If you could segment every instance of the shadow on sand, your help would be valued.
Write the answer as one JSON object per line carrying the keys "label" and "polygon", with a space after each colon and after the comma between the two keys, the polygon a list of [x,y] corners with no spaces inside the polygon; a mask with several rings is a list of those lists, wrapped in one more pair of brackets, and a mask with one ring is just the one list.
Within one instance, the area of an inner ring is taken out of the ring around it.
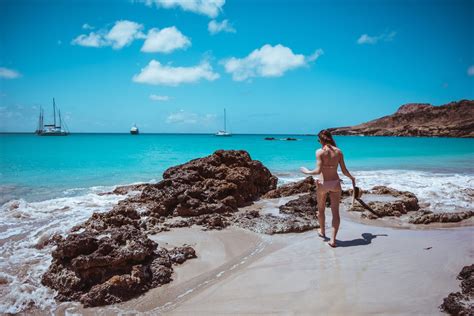
{"label": "shadow on sand", "polygon": [[349,247],[356,246],[369,245],[372,241],[375,238],[379,236],[389,236],[386,234],[376,234],[376,235],[369,233],[364,233],[360,235],[363,237],[361,238],[357,238],[357,239],[341,241],[342,240],[336,240],[337,242],[337,247]]}

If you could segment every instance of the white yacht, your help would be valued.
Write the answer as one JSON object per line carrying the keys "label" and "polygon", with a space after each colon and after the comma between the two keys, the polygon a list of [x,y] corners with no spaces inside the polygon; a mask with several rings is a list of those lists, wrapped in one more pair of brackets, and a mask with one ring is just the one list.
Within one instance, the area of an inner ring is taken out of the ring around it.
{"label": "white yacht", "polygon": [[57,124],[56,115],[56,109],[55,100],[53,97],[53,115],[54,119],[53,124],[44,124],[44,113],[42,107],[40,107],[40,112],[39,116],[38,127],[35,133],[39,136],[65,136],[69,135],[69,132],[67,126],[63,120],[61,116],[60,109],[58,109],[58,120],[59,124]]}
{"label": "white yacht", "polygon": [[224,129],[219,131],[214,135],[217,136],[231,136],[233,135],[229,132],[227,132],[226,127],[226,110],[224,107]]}
{"label": "white yacht", "polygon": [[135,123],[134,125],[130,130],[130,134],[134,135],[138,135],[139,134],[139,130],[137,126],[136,125]]}

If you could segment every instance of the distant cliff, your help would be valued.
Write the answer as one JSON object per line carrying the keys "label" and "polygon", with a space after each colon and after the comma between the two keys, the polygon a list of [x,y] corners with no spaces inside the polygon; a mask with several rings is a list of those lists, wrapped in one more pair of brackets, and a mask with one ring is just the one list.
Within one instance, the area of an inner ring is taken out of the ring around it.
{"label": "distant cliff", "polygon": [[457,102],[453,102],[440,106],[434,106],[430,104],[423,104],[415,103],[402,105],[394,114],[390,115],[361,124],[355,126],[334,128],[328,129],[335,135],[355,135],[378,136],[419,136],[442,137],[461,137],[470,138],[474,137],[474,100],[462,100]]}

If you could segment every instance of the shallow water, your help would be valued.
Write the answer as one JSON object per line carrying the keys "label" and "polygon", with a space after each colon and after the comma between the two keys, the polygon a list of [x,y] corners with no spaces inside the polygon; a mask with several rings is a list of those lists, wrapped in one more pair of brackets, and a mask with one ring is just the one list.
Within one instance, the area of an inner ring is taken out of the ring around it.
{"label": "shallow water", "polygon": [[[54,293],[40,284],[40,278],[49,265],[51,249],[45,242],[53,233],[65,234],[71,227],[84,221],[95,211],[107,211],[124,196],[111,195],[101,196],[96,193],[112,190],[115,185],[139,182],[159,181],[164,170],[171,166],[199,157],[207,155],[218,149],[246,149],[254,159],[261,160],[283,183],[303,178],[298,170],[300,166],[312,167],[314,163],[314,151],[318,145],[313,136],[293,136],[299,141],[264,141],[265,136],[283,138],[289,135],[237,135],[222,138],[211,135],[145,135],[133,136],[125,134],[73,134],[67,137],[39,137],[27,134],[0,134],[0,227],[0,313],[13,313],[26,310],[29,306],[49,310],[55,307]],[[356,177],[360,188],[370,188],[375,185],[384,185],[413,192],[434,211],[453,211],[473,208],[474,192],[474,139],[422,138],[364,137],[336,137],[336,142],[344,151],[347,166]],[[346,179],[342,186],[348,188],[350,182]]]}

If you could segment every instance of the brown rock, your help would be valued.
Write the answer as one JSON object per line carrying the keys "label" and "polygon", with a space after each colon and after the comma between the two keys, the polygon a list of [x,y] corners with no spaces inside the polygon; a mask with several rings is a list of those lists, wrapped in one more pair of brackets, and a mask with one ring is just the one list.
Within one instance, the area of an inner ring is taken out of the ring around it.
{"label": "brown rock", "polygon": [[379,195],[386,195],[397,199],[390,201],[372,201],[367,203],[367,204],[373,212],[369,212],[357,202],[353,207],[349,209],[350,211],[365,212],[361,217],[372,219],[388,216],[394,216],[398,217],[409,212],[413,212],[419,210],[418,198],[413,193],[406,191],[401,191],[385,186],[375,186],[370,190],[364,192]]}
{"label": "brown rock", "polygon": [[[58,291],[57,299],[62,301],[69,300],[78,300],[86,306],[96,306],[115,303],[132,298],[152,287],[169,282],[171,279],[166,277],[171,262],[176,263],[181,263],[190,258],[195,257],[194,249],[190,247],[181,247],[170,250],[155,251],[158,245],[148,238],[143,232],[131,225],[126,225],[121,227],[109,228],[103,231],[89,230],[75,234],[71,234],[63,240],[58,242],[57,248],[53,252],[53,261],[47,272],[42,276],[42,283]],[[164,267],[159,269],[160,263]],[[164,283],[158,283],[159,279]]]}
{"label": "brown rock", "polygon": [[103,213],[93,213],[91,217],[84,223],[76,226],[72,228],[72,232],[77,231],[83,228],[87,228],[89,230],[97,231],[101,231],[105,230],[109,228],[120,227],[126,225],[130,225],[138,228],[140,224],[140,216],[133,206],[127,203],[119,202],[120,203],[111,210],[111,211]]}
{"label": "brown rock", "polygon": [[259,214],[259,212],[255,210],[239,214],[235,217],[234,222],[237,226],[260,233],[270,234],[291,233],[298,233],[310,230],[319,227],[316,216],[317,216],[317,210],[316,199],[314,198],[314,194],[306,194],[290,201],[284,205],[280,206],[279,210],[280,216],[276,216],[269,214]]}
{"label": "brown rock", "polygon": [[204,214],[235,212],[238,208],[249,204],[263,194],[276,187],[277,178],[271,175],[270,171],[259,162],[251,159],[246,151],[224,151],[220,150],[207,157],[193,160],[185,164],[170,168],[163,173],[164,180],[156,184],[145,187],[140,197],[131,200],[149,204],[150,215],[155,216],[177,215],[182,216],[196,216]]}
{"label": "brown rock", "polygon": [[440,307],[441,310],[451,315],[468,316],[473,315],[474,310],[471,305],[470,309],[463,301],[466,297],[459,292],[453,292],[448,295],[448,297],[444,298],[441,306]]}
{"label": "brown rock", "polygon": [[409,219],[409,222],[415,224],[423,224],[438,223],[459,222],[470,218],[474,215],[474,211],[451,212],[439,213],[434,213],[430,211],[420,211]]}
{"label": "brown rock", "polygon": [[460,280],[462,280],[461,285],[462,292],[456,292],[450,293],[447,297],[443,299],[443,303],[441,304],[440,309],[445,312],[452,315],[474,315],[474,304],[471,302],[474,297],[474,264],[463,267],[457,278]]}
{"label": "brown rock", "polygon": [[[149,289],[171,281],[172,263],[178,264],[196,256],[194,249],[188,246],[176,248],[168,251],[164,248],[157,250],[157,244],[146,236],[146,232],[156,233],[174,227],[180,227],[192,225],[198,222],[208,229],[222,229],[228,225],[232,213],[242,206],[247,205],[276,186],[277,179],[258,161],[252,160],[246,151],[226,151],[220,150],[211,155],[166,170],[161,181],[155,184],[144,184],[121,187],[114,190],[114,194],[125,194],[131,191],[142,191],[139,195],[131,196],[119,202],[111,211],[103,213],[95,213],[84,223],[73,228],[71,234],[65,238],[55,240],[57,247],[53,252],[53,262],[42,278],[42,283],[58,291],[57,300],[79,300],[86,306],[95,306],[116,303],[133,297]],[[176,216],[192,217],[191,220],[171,221]]]}
{"label": "brown rock", "polygon": [[463,267],[457,278],[462,281],[461,284],[462,293],[469,296],[470,297],[474,297],[474,264],[471,264],[471,265]]}
{"label": "brown rock", "polygon": [[314,179],[312,176],[308,176],[303,180],[286,184],[268,192],[261,198],[276,198],[289,196],[304,193],[315,192],[316,188],[316,184]]}
{"label": "brown rock", "polygon": [[286,214],[292,214],[303,217],[315,217],[317,213],[317,202],[315,194],[305,194],[300,196],[296,199],[290,201],[284,205],[279,207],[280,212]]}

